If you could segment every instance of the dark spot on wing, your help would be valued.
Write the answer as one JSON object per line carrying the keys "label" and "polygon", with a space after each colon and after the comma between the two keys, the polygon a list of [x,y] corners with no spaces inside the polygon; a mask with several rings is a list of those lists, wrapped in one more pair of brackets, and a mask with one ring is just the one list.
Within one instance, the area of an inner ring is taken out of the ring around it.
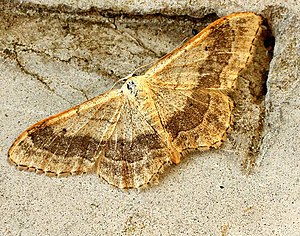
{"label": "dark spot on wing", "polygon": [[194,36],[198,34],[200,32],[196,29],[192,29],[192,35]]}

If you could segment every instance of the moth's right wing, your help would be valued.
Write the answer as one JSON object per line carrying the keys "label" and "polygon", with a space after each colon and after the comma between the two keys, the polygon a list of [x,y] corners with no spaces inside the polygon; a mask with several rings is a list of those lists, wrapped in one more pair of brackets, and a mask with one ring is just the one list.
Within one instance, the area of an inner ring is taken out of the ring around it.
{"label": "moth's right wing", "polygon": [[183,45],[161,59],[145,73],[145,77],[151,77],[151,82],[164,87],[177,88],[195,88],[210,89],[214,88],[219,89],[228,89],[235,88],[237,78],[242,72],[244,68],[254,61],[259,65],[250,73],[257,74],[257,71],[264,70],[269,61],[268,56],[264,47],[264,41],[267,34],[268,30],[262,17],[254,13],[247,12],[243,13],[237,13],[218,19],[203,30]]}
{"label": "moth's right wing", "polygon": [[[192,89],[186,89],[172,88],[152,84],[149,88],[151,92],[151,97],[164,130],[168,135],[169,144],[180,153],[186,150],[195,149],[205,150],[214,147],[218,147],[225,140],[227,132],[232,122],[232,112],[233,104],[230,98],[221,91],[217,90],[201,89],[196,88]],[[178,158],[174,158],[175,163],[179,162]]]}
{"label": "moth's right wing", "polygon": [[162,124],[169,135],[170,141],[180,152],[187,149],[201,149],[219,146],[224,139],[231,122],[233,104],[226,92],[236,88],[237,78],[251,67],[250,76],[261,76],[261,72],[267,70],[269,59],[264,41],[268,28],[264,26],[263,18],[255,13],[237,13],[222,18],[214,22],[186,43],[163,58],[159,61],[145,73],[152,97]]}

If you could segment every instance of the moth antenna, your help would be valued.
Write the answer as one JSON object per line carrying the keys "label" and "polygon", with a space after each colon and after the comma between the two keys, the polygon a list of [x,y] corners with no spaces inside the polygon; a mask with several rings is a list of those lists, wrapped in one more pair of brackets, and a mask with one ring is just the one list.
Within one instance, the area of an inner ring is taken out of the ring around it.
{"label": "moth antenna", "polygon": [[117,84],[121,81],[122,81],[126,80],[129,75],[129,77],[132,75],[130,74],[127,76],[123,78],[118,79],[111,87],[109,91],[113,89],[116,85]]}
{"label": "moth antenna", "polygon": [[186,41],[190,38],[186,37],[185,37],[179,44],[176,48],[176,49],[182,45],[186,42],[188,42]]}
{"label": "moth antenna", "polygon": [[114,83],[110,89],[111,91],[116,85],[117,84],[121,81],[124,82],[128,80],[126,79],[130,79],[129,78],[134,76],[135,72],[138,71],[138,70],[148,66],[154,63],[155,62],[152,62],[148,63],[144,65],[140,66],[135,69],[134,70],[133,72],[124,77],[119,79]]}
{"label": "moth antenna", "polygon": [[[135,69],[134,70],[133,72],[123,78],[120,79],[115,82],[110,89],[111,90],[121,81],[125,82],[128,78],[132,77],[135,73],[137,71],[148,66],[149,66],[155,62],[151,62],[149,63],[148,63],[144,65],[140,66]],[[188,37],[185,37],[179,44],[175,49],[178,48],[185,43],[188,39]],[[163,56],[158,59],[161,59],[165,56]]]}

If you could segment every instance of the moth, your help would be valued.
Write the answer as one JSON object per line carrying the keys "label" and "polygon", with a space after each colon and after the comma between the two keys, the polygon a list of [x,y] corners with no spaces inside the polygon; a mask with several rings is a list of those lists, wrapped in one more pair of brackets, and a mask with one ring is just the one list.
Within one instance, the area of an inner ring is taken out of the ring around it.
{"label": "moth", "polygon": [[232,122],[232,112],[234,105],[229,93],[236,89],[237,78],[244,76],[248,68],[257,68],[261,66],[259,62],[265,60],[267,50],[264,45],[267,29],[262,17],[254,13],[237,13],[221,18],[210,25],[190,40],[161,59],[157,62],[141,76],[129,76],[120,89],[114,89],[61,113],[42,120],[28,128],[18,137],[9,150],[9,161],[20,169],[44,173],[49,176],[64,176],[88,173],[95,173],[109,183],[119,188],[138,188],[148,184],[167,166],[173,163],[177,165],[188,150],[206,150],[219,147],[226,138],[226,134]]}

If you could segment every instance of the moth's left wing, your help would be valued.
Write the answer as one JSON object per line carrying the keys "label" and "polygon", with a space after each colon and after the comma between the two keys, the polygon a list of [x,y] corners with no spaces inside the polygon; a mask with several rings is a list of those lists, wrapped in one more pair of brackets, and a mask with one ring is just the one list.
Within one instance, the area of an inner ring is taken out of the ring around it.
{"label": "moth's left wing", "polygon": [[97,162],[97,174],[111,184],[120,188],[138,188],[147,184],[167,165],[171,162],[172,155],[168,147],[157,131],[151,125],[137,106],[136,101],[125,96],[124,100],[124,104],[119,118],[110,137],[106,143]]}
{"label": "moth's left wing", "polygon": [[64,176],[89,172],[95,172],[97,160],[102,150],[106,140],[110,136],[114,126],[117,121],[120,114],[120,109],[124,101],[123,96],[120,96],[117,91],[113,90],[92,99],[71,109],[43,120],[25,130],[14,143],[10,149],[8,154],[10,162],[22,170],[34,171],[38,173],[44,173],[50,176]]}
{"label": "moth's left wing", "polygon": [[127,96],[117,91],[110,91],[78,106],[59,114],[43,120],[25,130],[14,143],[9,151],[9,161],[22,170],[34,171],[38,173],[44,173],[50,176],[67,176],[71,174],[92,173],[96,173],[110,184],[120,188],[137,188],[147,184],[167,165],[171,162],[171,154],[167,146],[155,129],[151,126],[140,112],[134,101],[130,100]]}

